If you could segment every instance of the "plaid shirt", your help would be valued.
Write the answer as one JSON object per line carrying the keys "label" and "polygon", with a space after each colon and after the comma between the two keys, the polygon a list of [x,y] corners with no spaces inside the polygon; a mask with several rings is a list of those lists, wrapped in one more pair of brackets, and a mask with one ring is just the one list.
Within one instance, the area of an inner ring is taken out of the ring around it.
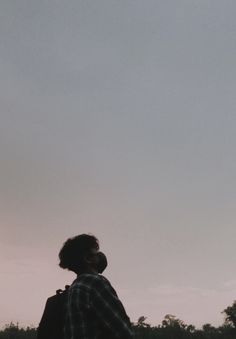
{"label": "plaid shirt", "polygon": [[65,339],[95,339],[116,338],[129,339],[133,338],[133,334],[130,321],[121,302],[118,297],[115,291],[107,279],[101,275],[95,274],[82,274],[73,282],[69,289],[68,296],[67,310],[65,328]]}

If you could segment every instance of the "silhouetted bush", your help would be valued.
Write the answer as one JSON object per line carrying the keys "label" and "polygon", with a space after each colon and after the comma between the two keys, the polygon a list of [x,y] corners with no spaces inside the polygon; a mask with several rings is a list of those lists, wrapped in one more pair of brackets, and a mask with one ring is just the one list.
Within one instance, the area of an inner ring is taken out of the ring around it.
{"label": "silhouetted bush", "polygon": [[[174,315],[168,314],[165,316],[161,324],[157,326],[152,326],[146,322],[147,317],[143,316],[139,317],[137,323],[133,324],[133,327],[135,335],[135,339],[236,339],[236,301],[222,312],[226,315],[224,325],[217,327],[215,327],[207,323],[202,326],[202,329],[196,329],[192,324],[188,325]],[[37,332],[36,328],[30,327],[25,328],[19,327],[19,324],[9,323],[0,331],[0,339],[36,339]]]}
{"label": "silhouetted bush", "polygon": [[6,325],[5,325],[4,329],[0,331],[0,339],[36,339],[36,329],[32,327],[22,328],[20,328],[18,324],[11,323]]}

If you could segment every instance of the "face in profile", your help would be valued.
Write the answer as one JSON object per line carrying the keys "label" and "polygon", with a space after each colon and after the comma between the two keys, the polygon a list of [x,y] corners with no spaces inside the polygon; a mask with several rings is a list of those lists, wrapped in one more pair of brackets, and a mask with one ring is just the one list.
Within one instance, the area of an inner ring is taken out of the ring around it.
{"label": "face in profile", "polygon": [[97,269],[98,273],[101,273],[99,274],[103,273],[103,272],[106,268],[108,264],[106,256],[103,252],[99,251],[97,254],[98,260],[97,265]]}
{"label": "face in profile", "polygon": [[90,251],[89,255],[87,255],[86,260],[86,261],[89,266],[90,267],[94,269],[100,274],[106,269],[107,265],[107,260],[106,256],[103,252],[95,250]]}

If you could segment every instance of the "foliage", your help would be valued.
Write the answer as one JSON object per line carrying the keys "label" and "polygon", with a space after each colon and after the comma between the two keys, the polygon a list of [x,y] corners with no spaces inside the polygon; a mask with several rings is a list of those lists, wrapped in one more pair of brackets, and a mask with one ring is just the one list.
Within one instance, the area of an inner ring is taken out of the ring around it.
{"label": "foliage", "polygon": [[36,329],[32,327],[28,327],[24,329],[25,328],[20,328],[18,323],[16,324],[12,323],[5,325],[5,328],[1,331],[0,332],[0,339],[35,339],[36,337]]}
{"label": "foliage", "polygon": [[236,300],[235,300],[232,305],[227,307],[222,313],[225,313],[226,317],[226,322],[233,325],[236,329]]}
{"label": "foliage", "polygon": [[[201,330],[197,329],[192,325],[185,325],[182,321],[171,315],[166,315],[161,325],[152,327],[151,325],[146,323],[146,317],[140,317],[135,325],[133,324],[135,335],[135,339],[236,339],[235,328],[230,325],[225,323],[220,327],[216,328],[209,324],[204,324]],[[20,328],[18,324],[9,323],[11,324],[6,325],[4,329],[0,331],[0,339],[36,339],[36,329],[31,327],[24,328]]]}
{"label": "foliage", "polygon": [[202,326],[202,329],[196,329],[195,326],[186,324],[175,316],[170,314],[167,314],[162,321],[161,325],[152,327],[150,324],[146,323],[147,318],[143,316],[139,317],[137,323],[133,324],[134,329],[135,333],[135,339],[236,339],[236,333],[234,327],[230,324],[226,322],[221,326],[217,328],[207,323]]}
{"label": "foliage", "polygon": [[[224,324],[217,328],[208,323],[204,324],[201,329],[197,329],[191,324],[186,324],[175,316],[171,314],[166,315],[160,325],[156,326],[152,326],[146,322],[147,317],[143,316],[139,317],[138,321],[133,326],[135,335],[135,339],[236,339],[236,300],[232,305],[228,307],[222,312],[226,315]],[[32,327],[23,328],[19,327],[19,324],[10,323],[5,326],[4,329],[0,330],[0,339],[36,339],[36,329]]]}

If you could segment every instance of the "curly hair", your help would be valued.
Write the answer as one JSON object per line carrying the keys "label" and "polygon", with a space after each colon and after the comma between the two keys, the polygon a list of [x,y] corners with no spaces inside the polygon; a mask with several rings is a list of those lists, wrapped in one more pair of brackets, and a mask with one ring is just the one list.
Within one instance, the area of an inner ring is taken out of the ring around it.
{"label": "curly hair", "polygon": [[76,273],[83,271],[86,267],[85,257],[90,253],[91,249],[99,250],[99,244],[98,240],[95,236],[87,234],[83,234],[67,239],[63,245],[59,253],[59,266],[64,269],[67,269]]}

